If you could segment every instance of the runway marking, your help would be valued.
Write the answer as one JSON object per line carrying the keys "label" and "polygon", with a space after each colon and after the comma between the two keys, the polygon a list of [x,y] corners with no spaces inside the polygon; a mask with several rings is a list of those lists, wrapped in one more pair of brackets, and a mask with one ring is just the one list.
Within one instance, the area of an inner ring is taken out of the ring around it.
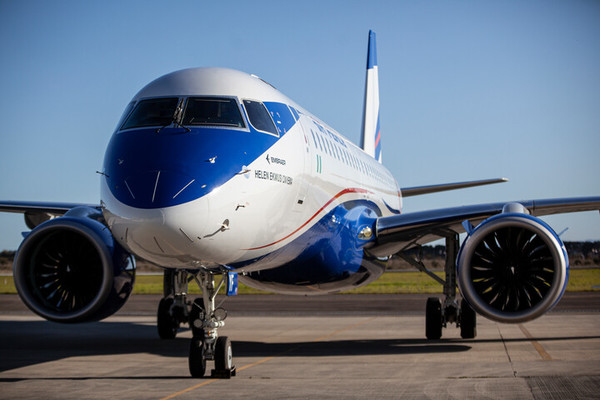
{"label": "runway marking", "polygon": [[[331,333],[312,340],[313,343],[319,342],[332,337],[338,334],[352,329],[372,321],[377,318],[376,316],[367,319],[339,329]],[[303,346],[298,345],[276,354],[262,359],[253,363],[237,368],[237,371],[242,371],[267,362],[275,358],[285,355],[298,349]],[[220,379],[212,379],[190,387],[162,398],[159,400],[168,400],[197,389],[217,381]]]}
{"label": "runway marking", "polygon": [[183,390],[170,395],[159,400],[167,400],[171,399],[180,395],[194,390],[203,386],[205,386],[218,380],[216,379],[212,379],[196,385]]}
{"label": "runway marking", "polygon": [[543,360],[547,361],[551,361],[552,357],[547,353],[542,345],[534,339],[534,338],[531,334],[523,325],[519,324],[518,326],[523,333],[530,341],[536,350]]}

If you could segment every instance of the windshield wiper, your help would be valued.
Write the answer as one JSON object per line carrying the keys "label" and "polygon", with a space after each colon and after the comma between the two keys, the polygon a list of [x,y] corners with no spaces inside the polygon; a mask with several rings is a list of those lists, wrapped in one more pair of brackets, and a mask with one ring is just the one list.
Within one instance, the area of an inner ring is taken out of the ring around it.
{"label": "windshield wiper", "polygon": [[185,129],[187,134],[187,132],[191,132],[191,129],[183,125],[182,126],[181,120],[183,109],[180,105],[179,107],[177,107],[174,113],[173,117],[169,123],[156,129],[155,133],[158,133],[163,129],[173,124],[180,127]]}
{"label": "windshield wiper", "polygon": [[175,119],[174,119],[166,125],[160,127],[156,129],[155,133],[159,133],[161,130],[173,124],[186,130],[186,134],[187,132],[191,132],[191,129],[186,126],[182,125],[180,122]]}

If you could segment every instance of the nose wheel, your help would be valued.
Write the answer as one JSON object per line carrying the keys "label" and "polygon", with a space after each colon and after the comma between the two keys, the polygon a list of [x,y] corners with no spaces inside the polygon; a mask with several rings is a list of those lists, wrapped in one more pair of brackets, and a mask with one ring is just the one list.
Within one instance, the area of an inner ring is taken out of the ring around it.
{"label": "nose wheel", "polygon": [[219,370],[221,371],[226,370],[230,370],[233,368],[233,364],[232,349],[231,342],[228,337],[224,336],[218,338],[215,348],[215,370]]}
{"label": "nose wheel", "polygon": [[201,378],[204,376],[206,369],[206,351],[204,347],[204,343],[203,338],[193,337],[190,343],[190,348],[188,362],[189,366],[189,370],[192,377],[197,378]]}
{"label": "nose wheel", "polygon": [[[227,313],[225,309],[215,305],[215,299],[219,291],[227,281],[229,287],[229,274],[223,273],[219,284],[215,287],[215,274],[206,271],[192,272],[181,270],[164,270],[164,298],[160,301],[157,314],[157,325],[159,337],[163,339],[172,339],[176,336],[179,326],[185,323],[189,324],[192,334],[188,358],[189,370],[192,377],[201,378],[206,374],[207,360],[213,360],[215,368],[211,372],[212,378],[229,378],[237,373],[233,364],[232,347],[229,337],[218,337],[218,329],[224,326]],[[202,298],[197,298],[191,303],[187,301],[188,283],[194,280],[202,290]]]}

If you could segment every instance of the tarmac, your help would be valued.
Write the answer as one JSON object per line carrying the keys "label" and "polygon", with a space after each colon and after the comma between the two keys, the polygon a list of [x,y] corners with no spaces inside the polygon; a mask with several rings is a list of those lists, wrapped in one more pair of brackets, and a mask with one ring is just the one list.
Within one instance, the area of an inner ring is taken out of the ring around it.
{"label": "tarmac", "polygon": [[238,296],[225,301],[229,316],[219,334],[231,338],[237,375],[231,379],[190,379],[187,365],[190,331],[182,328],[175,340],[159,340],[154,316],[159,296],[136,296],[116,315],[97,323],[65,325],[44,321],[27,310],[14,295],[0,295],[0,399],[98,399],[113,398],[136,399],[283,399],[397,399],[402,398],[471,399],[600,399],[600,292],[567,294],[555,309],[538,320],[516,325],[500,324],[478,317],[478,338],[464,341],[453,324],[445,329],[441,340],[429,341],[424,338],[424,312],[426,295],[339,295],[319,297],[265,296]]}

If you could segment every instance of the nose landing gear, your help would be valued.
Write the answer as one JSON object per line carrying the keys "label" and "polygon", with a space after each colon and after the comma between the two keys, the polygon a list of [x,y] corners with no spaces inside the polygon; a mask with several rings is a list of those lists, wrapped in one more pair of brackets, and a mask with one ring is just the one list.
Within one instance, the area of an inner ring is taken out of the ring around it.
{"label": "nose landing gear", "polygon": [[[165,297],[160,301],[157,321],[160,338],[174,338],[179,324],[185,322],[189,323],[193,336],[191,341],[188,361],[190,374],[197,379],[205,376],[207,360],[214,360],[214,368],[211,372],[211,378],[230,378],[236,375],[236,369],[233,363],[231,342],[227,336],[218,337],[218,329],[224,326],[227,313],[220,305],[215,306],[215,299],[220,289],[231,280],[227,273],[223,273],[220,283],[215,287],[215,274],[206,271],[194,272],[180,270],[176,271],[166,270],[165,275]],[[197,298],[190,304],[185,301],[188,281],[195,280],[202,291],[202,298]]]}
{"label": "nose landing gear", "polygon": [[211,378],[229,378],[236,375],[236,369],[233,365],[231,341],[226,337],[218,337],[218,328],[223,327],[227,313],[223,308],[215,307],[215,299],[218,292],[229,278],[225,273],[216,288],[213,274],[202,271],[193,276],[196,282],[202,290],[203,298],[194,301],[190,315],[190,325],[192,329],[193,336],[190,349],[189,362],[190,373],[194,377],[203,377],[206,369],[206,360],[214,360],[215,368],[211,372]]}

